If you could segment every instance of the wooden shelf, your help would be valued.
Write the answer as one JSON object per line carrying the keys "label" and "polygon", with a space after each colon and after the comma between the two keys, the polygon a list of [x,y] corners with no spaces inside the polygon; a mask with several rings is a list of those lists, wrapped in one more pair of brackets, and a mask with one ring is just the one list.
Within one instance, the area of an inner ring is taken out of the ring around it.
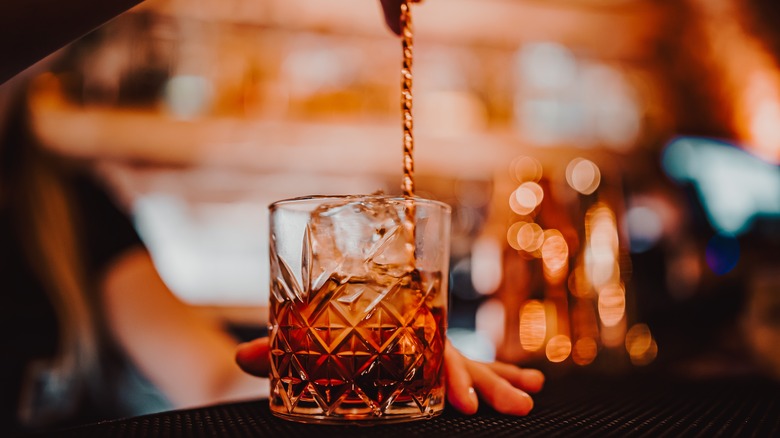
{"label": "wooden shelf", "polygon": [[[401,156],[401,127],[395,120],[349,120],[325,122],[278,119],[252,119],[240,117],[202,117],[191,121],[175,119],[157,111],[112,108],[82,107],[67,102],[58,90],[56,77],[40,81],[30,100],[33,128],[45,146],[62,154],[89,159],[103,158],[145,162],[162,165],[219,167],[261,173],[297,172],[309,174],[397,176],[400,170]],[[555,147],[535,148],[528,145],[512,130],[491,130],[443,137],[418,130],[415,155],[417,169],[420,174],[490,179],[496,171],[503,170],[516,156],[531,154],[543,162],[563,164],[566,157],[583,156],[595,159],[610,156],[602,151],[562,145]]]}
{"label": "wooden shelf", "polygon": [[[516,47],[525,42],[542,41],[555,41],[576,49],[597,54],[604,58],[631,60],[647,59],[655,56],[655,42],[664,31],[665,7],[664,2],[650,1],[567,1],[447,0],[427,0],[414,8],[415,29],[421,43],[434,41],[453,44]],[[303,31],[359,35],[392,39],[384,26],[378,0],[340,0],[336,2],[313,2],[309,0],[235,1],[206,1],[195,4],[181,0],[170,0],[163,2],[155,2],[147,6],[158,13],[182,18]]]}

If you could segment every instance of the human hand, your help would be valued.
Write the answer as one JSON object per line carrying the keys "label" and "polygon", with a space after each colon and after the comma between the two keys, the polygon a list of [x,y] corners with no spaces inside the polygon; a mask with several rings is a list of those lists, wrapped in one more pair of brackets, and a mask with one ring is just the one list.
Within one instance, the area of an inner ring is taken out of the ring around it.
{"label": "human hand", "polygon": [[488,363],[478,362],[465,357],[447,341],[444,361],[448,400],[456,409],[467,415],[476,413],[478,406],[478,395],[498,412],[510,415],[527,415],[532,409],[534,404],[532,399],[528,393],[535,393],[542,389],[544,382],[544,376],[540,371],[533,369],[522,369],[514,365],[498,362]]}
{"label": "human hand", "polygon": [[[380,0],[382,5],[386,22],[389,27],[395,34],[400,35],[401,33],[401,25],[400,21],[401,13],[401,5],[406,0]],[[416,3],[422,0],[411,0]]]}
{"label": "human hand", "polygon": [[[498,412],[511,415],[527,415],[533,407],[533,401],[528,393],[538,392],[544,384],[544,377],[541,372],[531,369],[522,369],[512,365],[498,362],[490,363],[477,362],[466,358],[448,342],[445,351],[445,376],[448,386],[448,400],[456,409],[465,414],[474,414],[478,407],[478,395]],[[236,361],[243,371],[259,377],[267,377],[269,373],[269,338],[261,338],[239,345],[236,351]]]}

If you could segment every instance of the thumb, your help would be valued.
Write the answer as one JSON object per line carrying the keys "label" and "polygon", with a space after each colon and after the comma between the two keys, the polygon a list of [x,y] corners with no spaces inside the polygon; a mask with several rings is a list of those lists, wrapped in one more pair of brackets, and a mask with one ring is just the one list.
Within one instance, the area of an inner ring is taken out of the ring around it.
{"label": "thumb", "polygon": [[235,358],[236,362],[243,371],[249,374],[260,377],[268,377],[270,369],[269,358],[270,347],[268,338],[259,338],[239,345],[236,350]]}

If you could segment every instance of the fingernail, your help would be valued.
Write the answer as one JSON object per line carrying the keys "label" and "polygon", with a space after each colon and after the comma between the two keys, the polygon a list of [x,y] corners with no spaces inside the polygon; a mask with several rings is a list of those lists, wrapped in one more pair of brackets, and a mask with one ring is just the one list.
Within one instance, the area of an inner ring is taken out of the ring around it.
{"label": "fingernail", "polygon": [[469,387],[468,389],[468,393],[469,401],[474,411],[476,411],[478,407],[478,397],[474,388],[473,387]]}
{"label": "fingernail", "polygon": [[530,412],[533,408],[534,406],[534,402],[532,397],[526,393],[524,393],[524,398],[526,398],[528,406],[526,413]]}
{"label": "fingernail", "polygon": [[526,392],[513,387],[504,393],[504,397],[501,397],[494,407],[498,411],[506,414],[523,416],[528,414],[533,409],[534,403],[532,398]]}

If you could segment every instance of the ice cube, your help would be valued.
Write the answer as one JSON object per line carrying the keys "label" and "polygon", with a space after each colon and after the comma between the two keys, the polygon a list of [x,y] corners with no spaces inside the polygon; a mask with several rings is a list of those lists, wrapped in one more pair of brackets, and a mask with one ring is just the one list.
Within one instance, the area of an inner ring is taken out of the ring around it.
{"label": "ice cube", "polygon": [[404,204],[379,196],[348,198],[325,204],[312,212],[307,235],[311,261],[308,265],[309,272],[303,276],[312,280],[308,286],[315,291],[317,284],[335,275],[345,281],[351,278],[364,278],[388,275],[398,277],[413,269],[413,255],[409,231],[403,226],[404,214]]}

